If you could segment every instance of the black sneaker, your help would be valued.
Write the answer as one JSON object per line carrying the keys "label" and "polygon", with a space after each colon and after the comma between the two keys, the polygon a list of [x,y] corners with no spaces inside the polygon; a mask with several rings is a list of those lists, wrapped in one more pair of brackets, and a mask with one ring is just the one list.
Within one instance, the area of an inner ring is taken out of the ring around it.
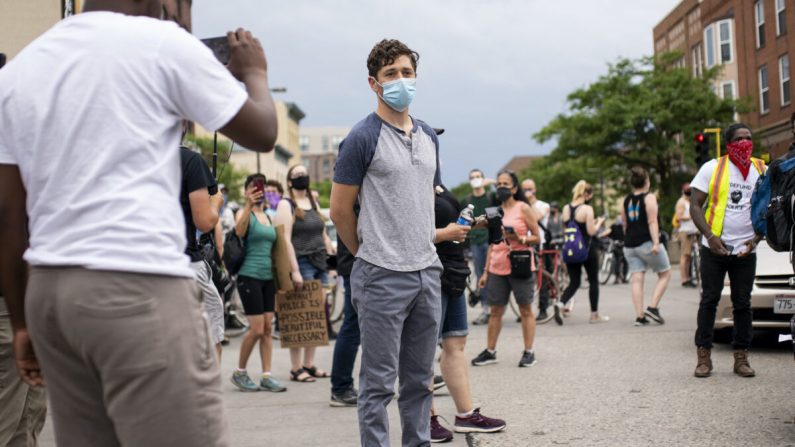
{"label": "black sneaker", "polygon": [[564,306],[561,302],[556,302],[553,307],[554,313],[554,318],[557,324],[559,325],[563,325],[563,319],[562,314]]}
{"label": "black sneaker", "polygon": [[660,324],[665,324],[665,319],[661,316],[658,308],[648,307],[647,308],[645,312],[645,316],[650,318],[656,322]]}
{"label": "black sneaker", "polygon": [[351,387],[343,392],[337,394],[332,392],[330,400],[329,405],[333,407],[356,407],[357,405],[358,392],[355,388]]}
{"label": "black sneaker", "polygon": [[446,386],[446,383],[442,375],[435,375],[433,378],[433,391],[437,390]]}
{"label": "black sneaker", "polygon": [[525,351],[523,351],[522,357],[520,361],[518,366],[521,367],[529,367],[535,365],[537,362],[535,356],[533,352],[529,352]]}
{"label": "black sneaker", "polygon": [[642,318],[636,318],[635,323],[634,321],[634,326],[647,326],[651,323],[650,322],[645,316]]}
{"label": "black sneaker", "polygon": [[453,439],[453,433],[444,427],[439,423],[437,415],[432,415],[430,421],[431,443],[442,443],[450,441]]}
{"label": "black sneaker", "polygon": [[546,310],[539,312],[537,316],[536,317],[536,322],[539,324],[543,324],[549,321],[553,318],[553,316],[549,314]]}
{"label": "black sneaker", "polygon": [[496,352],[490,353],[488,349],[483,350],[476,358],[472,360],[471,364],[474,366],[482,366],[490,364],[494,364],[497,363]]}

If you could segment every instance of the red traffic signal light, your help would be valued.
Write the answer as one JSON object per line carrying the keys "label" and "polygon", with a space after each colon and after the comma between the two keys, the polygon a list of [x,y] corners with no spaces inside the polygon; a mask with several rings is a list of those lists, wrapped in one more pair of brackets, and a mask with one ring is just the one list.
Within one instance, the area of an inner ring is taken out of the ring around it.
{"label": "red traffic signal light", "polygon": [[697,133],[695,137],[695,141],[698,143],[702,143],[705,139],[705,135],[702,133]]}

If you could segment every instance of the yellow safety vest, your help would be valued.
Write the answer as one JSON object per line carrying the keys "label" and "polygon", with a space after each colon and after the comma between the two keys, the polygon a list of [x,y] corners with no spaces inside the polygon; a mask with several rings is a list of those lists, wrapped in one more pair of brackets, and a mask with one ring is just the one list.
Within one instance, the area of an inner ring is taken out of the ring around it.
{"label": "yellow safety vest", "polygon": [[[707,197],[707,207],[705,211],[705,218],[712,231],[716,236],[720,237],[722,233],[724,218],[729,196],[729,180],[730,176],[729,169],[730,161],[728,155],[719,157],[717,167],[713,172],[709,184],[709,189]],[[764,161],[760,159],[751,157],[751,162],[760,175],[764,175],[766,168]]]}

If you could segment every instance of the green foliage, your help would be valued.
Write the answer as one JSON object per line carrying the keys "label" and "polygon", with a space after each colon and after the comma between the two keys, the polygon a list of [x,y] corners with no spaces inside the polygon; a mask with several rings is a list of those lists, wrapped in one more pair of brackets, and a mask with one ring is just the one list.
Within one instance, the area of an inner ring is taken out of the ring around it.
{"label": "green foliage", "polygon": [[467,196],[471,193],[472,189],[469,182],[464,182],[450,189],[450,192],[455,196],[457,200],[461,201]]}
{"label": "green foliage", "polygon": [[321,182],[312,183],[311,188],[318,193],[318,203],[321,208],[330,208],[330,196],[332,183],[329,179],[325,181]]}
{"label": "green foliage", "polygon": [[[562,198],[566,189],[570,190],[579,177],[595,182],[601,174],[616,196],[626,194],[629,169],[633,166],[642,166],[650,172],[653,190],[658,190],[663,226],[669,226],[675,202],[679,196],[680,183],[693,177],[695,172],[693,135],[707,127],[725,127],[732,122],[735,111],[742,113],[749,111],[749,102],[719,99],[713,92],[712,83],[719,74],[718,68],[708,70],[700,77],[693,77],[688,69],[669,68],[682,55],[670,52],[657,58],[647,57],[635,60],[623,59],[608,66],[608,72],[590,85],[572,92],[567,98],[569,111],[556,117],[533,137],[540,143],[555,141],[557,145],[543,162],[534,164],[529,175],[539,183],[539,190]],[[589,177],[589,169],[598,171]]]}
{"label": "green foliage", "polygon": [[[241,203],[243,202],[242,190],[247,174],[237,169],[228,161],[231,154],[232,144],[227,140],[219,141],[218,142],[218,152],[217,167],[218,183],[223,184],[228,187],[229,200]],[[188,134],[185,138],[184,143],[187,147],[198,149],[209,166],[212,168],[213,150],[213,139]]]}

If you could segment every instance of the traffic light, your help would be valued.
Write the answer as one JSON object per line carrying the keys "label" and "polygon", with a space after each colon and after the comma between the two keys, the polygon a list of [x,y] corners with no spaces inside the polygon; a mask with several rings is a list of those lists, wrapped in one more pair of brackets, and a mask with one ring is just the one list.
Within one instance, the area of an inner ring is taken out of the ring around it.
{"label": "traffic light", "polygon": [[701,167],[705,163],[711,159],[710,154],[710,146],[709,135],[704,133],[698,133],[695,137],[696,147],[695,145],[697,167]]}

